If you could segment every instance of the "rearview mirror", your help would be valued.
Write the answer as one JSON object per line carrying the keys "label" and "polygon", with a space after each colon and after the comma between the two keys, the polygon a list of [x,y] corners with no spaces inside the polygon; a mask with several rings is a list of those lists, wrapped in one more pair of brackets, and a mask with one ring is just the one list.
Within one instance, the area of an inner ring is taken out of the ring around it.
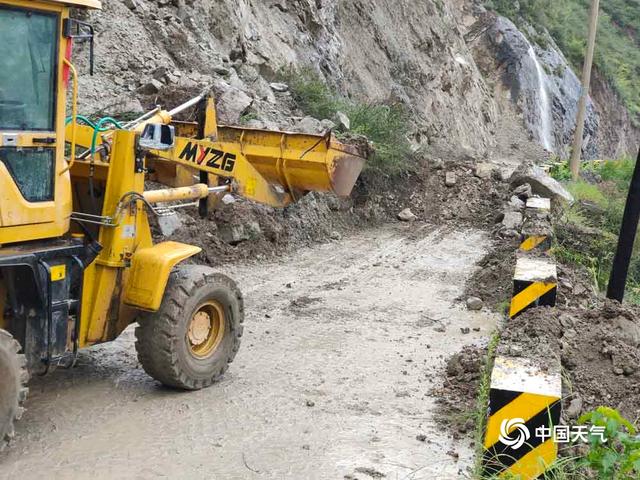
{"label": "rearview mirror", "polygon": [[68,18],[64,20],[63,27],[63,34],[65,38],[72,39],[79,41],[89,41],[90,57],[89,59],[90,63],[90,75],[93,76],[94,72],[94,29],[92,25],[88,23],[75,19]]}
{"label": "rearview mirror", "polygon": [[140,137],[139,142],[140,148],[148,150],[168,150],[174,147],[175,139],[175,130],[173,126],[161,124],[147,124],[144,129]]}

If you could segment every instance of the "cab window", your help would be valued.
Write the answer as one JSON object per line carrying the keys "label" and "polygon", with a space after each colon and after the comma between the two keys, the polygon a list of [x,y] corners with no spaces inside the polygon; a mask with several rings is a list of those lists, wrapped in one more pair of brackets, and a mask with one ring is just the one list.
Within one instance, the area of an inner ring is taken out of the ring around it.
{"label": "cab window", "polygon": [[0,43],[2,50],[0,57],[0,130],[27,130],[54,131],[57,39],[58,35],[58,16],[54,14],[4,7],[0,7]]}

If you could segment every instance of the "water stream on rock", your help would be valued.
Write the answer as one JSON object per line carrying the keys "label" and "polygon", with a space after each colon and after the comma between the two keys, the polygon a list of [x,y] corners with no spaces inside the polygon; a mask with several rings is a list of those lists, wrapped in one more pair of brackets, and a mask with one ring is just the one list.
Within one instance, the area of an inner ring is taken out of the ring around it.
{"label": "water stream on rock", "polygon": [[534,63],[537,73],[539,93],[539,103],[541,123],[540,128],[540,139],[545,149],[549,151],[553,151],[553,143],[551,129],[551,107],[549,95],[547,91],[546,80],[546,75],[532,45],[529,45],[528,53]]}

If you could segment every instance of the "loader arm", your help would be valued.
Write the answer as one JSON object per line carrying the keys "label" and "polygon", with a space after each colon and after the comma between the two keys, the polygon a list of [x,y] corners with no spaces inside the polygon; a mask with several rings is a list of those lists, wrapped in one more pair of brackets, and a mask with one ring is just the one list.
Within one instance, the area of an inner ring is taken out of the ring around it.
{"label": "loader arm", "polygon": [[291,203],[293,199],[292,193],[279,190],[265,179],[243,154],[241,146],[233,143],[224,143],[178,137],[174,148],[168,151],[155,151],[149,152],[158,160],[172,162],[198,171],[207,173],[231,181],[231,191],[244,198],[275,207],[284,207]]}
{"label": "loader arm", "polygon": [[[342,198],[349,195],[365,163],[367,154],[356,147],[338,142],[330,131],[325,136],[218,125],[213,98],[203,96],[196,103],[193,99],[184,105],[198,105],[200,123],[174,122],[175,112],[181,112],[182,106],[170,112],[160,111],[131,128],[140,134],[146,126],[158,123],[172,126],[178,134],[171,148],[164,150],[149,149],[146,153],[146,164],[154,179],[174,187],[194,185],[194,173],[199,173],[200,181],[212,186],[228,184],[231,192],[241,197],[277,208],[289,205],[311,191],[333,192]],[[91,168],[94,175],[105,177],[109,164],[100,160],[100,152],[108,151],[112,131],[95,135],[95,129],[85,125],[70,123],[67,127],[68,135],[75,128],[77,145],[92,150],[90,162],[79,162],[74,166],[78,170]]]}

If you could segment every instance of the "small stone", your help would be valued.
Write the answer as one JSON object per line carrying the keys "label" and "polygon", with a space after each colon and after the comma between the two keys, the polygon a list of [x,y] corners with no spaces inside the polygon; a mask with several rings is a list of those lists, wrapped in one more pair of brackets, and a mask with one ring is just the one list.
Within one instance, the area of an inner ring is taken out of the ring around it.
{"label": "small stone", "polygon": [[279,93],[283,93],[288,91],[290,87],[286,84],[282,83],[270,83],[269,85],[272,90]]}
{"label": "small stone", "polygon": [[320,122],[323,130],[323,132],[327,132],[336,128],[336,124],[332,121],[327,119],[324,119]]}
{"label": "small stone", "polygon": [[340,111],[338,111],[335,116],[336,118],[338,127],[339,127],[344,130],[350,130],[351,126],[351,122],[348,116],[344,113]]}
{"label": "small stone", "polygon": [[514,344],[509,347],[510,352],[513,356],[518,357],[522,356],[522,355],[524,351],[523,347],[520,345]]}
{"label": "small stone", "polygon": [[447,187],[451,187],[455,186],[457,182],[455,172],[446,172],[445,175],[445,184]]}
{"label": "small stone", "polygon": [[416,215],[412,213],[412,211],[408,208],[406,208],[397,215],[397,217],[400,221],[407,222],[413,222],[417,220],[417,219]]}
{"label": "small stone", "polygon": [[245,224],[229,224],[219,225],[218,230],[220,238],[226,243],[234,246],[246,241],[256,238],[260,235],[260,228],[258,222],[252,222]]}
{"label": "small stone", "polygon": [[461,332],[463,335],[467,335],[470,334],[471,331],[469,327],[464,327],[460,328]]}
{"label": "small stone", "polygon": [[300,120],[300,121],[294,128],[295,131],[299,133],[318,134],[323,133],[324,129],[321,122],[313,117],[307,116]]}
{"label": "small stone", "polygon": [[523,215],[519,212],[507,211],[509,212],[505,212],[504,220],[502,220],[502,224],[506,230],[518,230],[522,224],[523,220]]}
{"label": "small stone", "polygon": [[635,368],[632,366],[628,365],[623,368],[623,374],[626,376],[630,376],[634,374],[635,372]]}
{"label": "small stone", "polygon": [[424,434],[420,434],[416,436],[416,440],[420,441],[421,442],[426,442],[427,438],[428,437]]}
{"label": "small stone", "polygon": [[493,170],[493,165],[489,163],[480,163],[476,165],[474,175],[475,173],[475,176],[481,179],[486,179],[491,178]]}
{"label": "small stone", "polygon": [[520,233],[517,230],[513,229],[507,229],[501,232],[501,236],[504,238],[517,238],[521,237]]}
{"label": "small stone", "polygon": [[526,183],[519,186],[513,190],[513,194],[523,200],[527,200],[528,198],[532,197],[533,194],[531,185],[530,185]]}
{"label": "small stone", "polygon": [[432,159],[431,163],[434,170],[442,170],[444,167],[444,162],[441,158],[437,158],[437,157]]}
{"label": "small stone", "polygon": [[307,400],[306,402],[306,406],[311,408],[315,406],[315,402],[311,400]]}
{"label": "small stone", "polygon": [[155,79],[151,79],[150,81],[139,88],[138,91],[143,94],[150,95],[154,94],[159,92],[164,85],[160,81]]}
{"label": "small stone", "polygon": [[477,297],[469,297],[466,302],[467,308],[470,310],[474,311],[478,311],[482,309],[484,305],[484,303],[482,299]]}
{"label": "small stone", "polygon": [[304,445],[302,445],[302,449],[305,450],[310,450],[310,445],[306,444]]}
{"label": "small stone", "polygon": [[570,316],[566,315],[561,315],[560,318],[560,322],[563,327],[567,329],[573,328],[574,326],[574,321]]}
{"label": "small stone", "polygon": [[624,369],[622,368],[616,367],[612,369],[614,374],[619,376],[624,374]]}
{"label": "small stone", "polygon": [[622,316],[618,316],[612,321],[613,333],[618,339],[632,347],[637,348],[640,346],[640,325],[634,321]]}
{"label": "small stone", "polygon": [[513,195],[510,200],[508,204],[508,206],[512,209],[516,211],[520,211],[524,210],[526,206],[525,202],[515,195]]}
{"label": "small stone", "polygon": [[287,283],[285,286],[286,288],[290,289],[294,288],[292,286],[292,283]]}
{"label": "small stone", "polygon": [[176,230],[180,229],[183,225],[182,218],[176,213],[170,215],[158,216],[158,225],[163,236],[168,237],[172,235]]}
{"label": "small stone", "polygon": [[131,10],[136,10],[138,7],[137,0],[124,0],[124,5]]}
{"label": "small stone", "polygon": [[575,397],[570,403],[566,410],[566,414],[569,419],[576,419],[579,417],[583,407],[583,401],[581,397]]}
{"label": "small stone", "polygon": [[234,87],[230,87],[218,98],[217,107],[220,120],[228,124],[236,125],[240,122],[240,118],[253,103],[253,99],[244,92]]}
{"label": "small stone", "polygon": [[168,69],[166,66],[162,66],[155,69],[152,74],[153,78],[157,80],[162,81],[168,73]]}
{"label": "small stone", "polygon": [[222,202],[227,205],[229,204],[233,204],[237,201],[236,200],[234,196],[230,194],[226,194],[222,199]]}
{"label": "small stone", "polygon": [[229,75],[231,73],[229,68],[225,67],[222,65],[217,65],[212,68],[214,72],[220,75],[225,76]]}
{"label": "small stone", "polygon": [[342,235],[338,232],[337,231],[333,231],[332,233],[331,231],[330,237],[332,240],[336,240],[337,241],[342,239]]}

